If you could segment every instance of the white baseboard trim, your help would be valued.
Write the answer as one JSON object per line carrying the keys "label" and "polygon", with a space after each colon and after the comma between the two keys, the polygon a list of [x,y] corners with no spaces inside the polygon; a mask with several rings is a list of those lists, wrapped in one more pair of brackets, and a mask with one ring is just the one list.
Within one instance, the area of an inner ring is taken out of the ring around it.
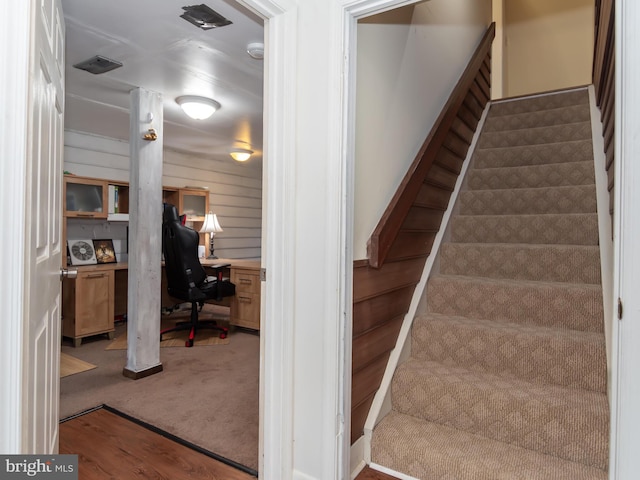
{"label": "white baseboard trim", "polygon": [[404,474],[374,463],[372,463],[369,465],[371,469],[390,475],[399,479],[400,480],[419,480],[421,479]]}
{"label": "white baseboard trim", "polygon": [[367,464],[365,460],[364,454],[365,446],[365,436],[363,435],[351,445],[350,450],[350,464],[351,480],[354,480]]}

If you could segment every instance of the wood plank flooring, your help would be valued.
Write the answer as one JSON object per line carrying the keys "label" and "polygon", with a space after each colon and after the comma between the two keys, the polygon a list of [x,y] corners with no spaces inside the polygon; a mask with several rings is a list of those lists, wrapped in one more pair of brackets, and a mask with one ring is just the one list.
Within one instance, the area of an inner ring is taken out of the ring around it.
{"label": "wood plank flooring", "polygon": [[[101,408],[61,423],[60,430],[59,454],[78,454],[79,478],[85,480],[138,479],[171,480],[195,479],[212,480],[254,480],[255,476],[219,461],[151,430],[105,408]],[[391,476],[366,467],[355,480],[397,480]]]}
{"label": "wood plank flooring", "polygon": [[397,478],[381,472],[372,469],[366,466],[358,475],[355,480],[397,480]]}
{"label": "wood plank flooring", "polygon": [[232,467],[152,431],[105,409],[99,409],[60,424],[60,435],[59,450],[61,454],[78,454],[79,478],[83,480],[140,479],[164,479],[171,480],[196,479],[219,480],[255,480],[254,476]]}

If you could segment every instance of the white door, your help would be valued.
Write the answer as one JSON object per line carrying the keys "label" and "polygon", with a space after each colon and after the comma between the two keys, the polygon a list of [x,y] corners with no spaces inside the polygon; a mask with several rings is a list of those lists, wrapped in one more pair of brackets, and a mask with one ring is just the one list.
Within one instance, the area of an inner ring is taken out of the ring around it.
{"label": "white door", "polygon": [[26,330],[24,350],[24,430],[23,445],[26,452],[39,454],[58,453],[59,381],[61,293],[60,271],[61,265],[61,194],[64,123],[64,22],[60,0],[35,0],[34,4],[33,47],[31,58],[29,101],[29,123],[27,167],[26,232],[26,275],[25,296]]}

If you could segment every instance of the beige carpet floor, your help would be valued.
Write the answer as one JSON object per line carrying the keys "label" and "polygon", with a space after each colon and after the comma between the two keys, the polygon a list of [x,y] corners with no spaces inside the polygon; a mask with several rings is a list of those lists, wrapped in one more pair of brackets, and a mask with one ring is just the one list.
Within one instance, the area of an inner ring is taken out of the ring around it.
{"label": "beige carpet floor", "polygon": [[[80,347],[74,348],[68,340],[63,343],[62,352],[97,366],[93,370],[61,379],[60,406],[60,417],[64,418],[102,404],[106,404],[196,445],[255,470],[258,464],[258,415],[260,336],[253,332],[238,329],[229,333],[229,344],[188,348],[161,348],[160,356],[163,372],[138,380],[132,380],[121,375],[127,360],[127,350],[106,350],[111,341],[103,335],[84,340]],[[126,331],[126,323],[116,326],[116,338]]]}

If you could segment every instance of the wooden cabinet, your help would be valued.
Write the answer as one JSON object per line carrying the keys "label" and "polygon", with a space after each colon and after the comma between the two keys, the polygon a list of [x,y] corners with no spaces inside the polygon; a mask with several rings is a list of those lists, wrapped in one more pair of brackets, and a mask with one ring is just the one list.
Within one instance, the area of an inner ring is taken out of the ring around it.
{"label": "wooden cabinet", "polygon": [[102,334],[107,334],[111,339],[114,331],[114,285],[115,271],[111,268],[100,266],[78,269],[77,279],[66,279],[63,284],[63,298],[62,315],[63,319],[62,336],[74,339],[74,346],[79,346],[84,337]]}
{"label": "wooden cabinet", "polygon": [[260,330],[260,273],[259,266],[253,267],[237,267],[232,264],[231,273],[231,282],[235,284],[235,296],[231,297],[230,320],[231,325]]}
{"label": "wooden cabinet", "polygon": [[101,218],[106,219],[108,214],[107,203],[107,182],[102,180],[73,176],[65,175],[64,179],[63,194],[64,205],[63,209],[65,217],[70,217]]}

